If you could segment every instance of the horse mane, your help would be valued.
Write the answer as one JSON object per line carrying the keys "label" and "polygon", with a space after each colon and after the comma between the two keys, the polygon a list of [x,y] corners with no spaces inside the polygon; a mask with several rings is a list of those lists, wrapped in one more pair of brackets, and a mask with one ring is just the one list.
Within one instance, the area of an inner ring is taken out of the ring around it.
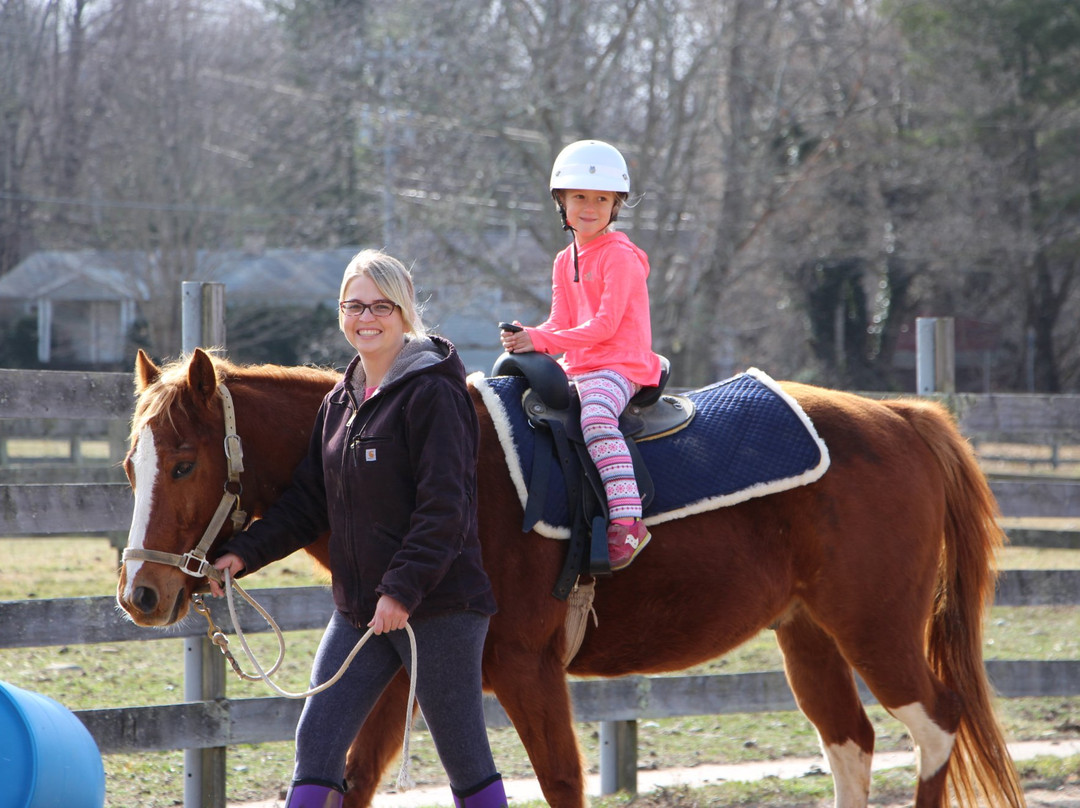
{"label": "horse mane", "polygon": [[[138,393],[129,436],[129,446],[134,447],[138,435],[145,426],[163,417],[175,428],[173,417],[174,410],[186,412],[184,393],[190,388],[188,377],[190,355],[184,354],[160,367],[158,379]],[[229,380],[244,380],[302,382],[308,381],[317,382],[336,381],[340,374],[330,368],[311,366],[286,366],[271,364],[237,364],[226,358],[208,353],[214,366],[217,383],[221,384]]]}

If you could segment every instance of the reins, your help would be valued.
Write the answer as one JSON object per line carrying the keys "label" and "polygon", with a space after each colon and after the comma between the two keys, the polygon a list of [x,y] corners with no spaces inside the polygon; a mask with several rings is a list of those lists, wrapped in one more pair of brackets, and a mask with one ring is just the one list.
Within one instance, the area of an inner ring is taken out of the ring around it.
{"label": "reins", "polygon": [[[287,692],[271,678],[284,660],[285,646],[283,633],[274,619],[249,593],[233,580],[230,570],[226,569],[223,576],[220,571],[211,566],[211,577],[223,583],[230,616],[234,629],[249,662],[255,667],[256,675],[245,672],[230,651],[228,638],[214,623],[209,607],[198,593],[192,596],[193,608],[206,619],[208,626],[207,634],[213,644],[217,646],[240,678],[250,681],[262,681],[280,696],[290,699],[303,699],[328,689],[340,680],[360,650],[375,633],[371,627],[357,642],[337,671],[330,679],[303,692]],[[234,589],[258,612],[273,631],[278,643],[278,658],[269,671],[265,671],[250,648],[240,623],[233,593]],[[407,704],[405,732],[402,749],[402,761],[398,776],[398,785],[403,791],[412,788],[415,784],[409,771],[411,733],[413,708],[415,700],[417,661],[417,645],[412,627],[407,621],[404,628],[409,638],[411,661],[410,689]]]}
{"label": "reins", "polygon": [[[234,630],[248,659],[255,669],[257,674],[246,674],[230,650],[228,638],[215,624],[208,605],[201,594],[191,595],[192,606],[208,623],[207,636],[226,658],[239,678],[249,681],[263,681],[280,696],[291,699],[303,699],[327,689],[340,680],[360,650],[375,632],[371,628],[360,638],[335,674],[326,682],[299,693],[285,691],[271,677],[280,668],[285,656],[285,642],[283,633],[274,619],[251,595],[232,579],[231,571],[226,570],[224,575],[207,560],[207,554],[225,522],[231,516],[234,532],[241,530],[247,519],[246,513],[238,507],[242,487],[239,474],[244,471],[242,443],[236,429],[235,408],[231,394],[223,383],[217,386],[222,402],[225,426],[224,449],[228,464],[228,478],[225,484],[222,499],[196,547],[184,555],[140,548],[125,548],[121,562],[144,561],[174,566],[193,577],[203,577],[223,584]],[[275,634],[278,644],[278,657],[269,671],[265,671],[251,651],[237,615],[233,591],[234,587],[263,618]],[[409,637],[411,657],[410,684],[398,787],[405,790],[415,785],[409,770],[409,752],[416,685],[417,647],[413,628],[406,622],[404,628]]]}

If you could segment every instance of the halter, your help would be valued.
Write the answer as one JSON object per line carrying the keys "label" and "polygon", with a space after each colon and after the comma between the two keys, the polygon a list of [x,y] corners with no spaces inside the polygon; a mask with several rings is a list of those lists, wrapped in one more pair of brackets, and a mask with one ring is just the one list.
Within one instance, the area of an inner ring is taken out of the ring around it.
{"label": "halter", "polygon": [[239,531],[247,520],[247,514],[238,507],[243,487],[240,481],[240,474],[244,471],[242,443],[236,429],[235,408],[231,394],[223,383],[216,388],[222,400],[225,428],[224,449],[228,465],[228,478],[224,486],[222,498],[199,543],[194,549],[183,554],[178,554],[146,549],[126,548],[122,555],[122,562],[135,561],[148,561],[178,567],[185,573],[194,577],[206,577],[221,582],[222,574],[207,561],[207,555],[226,519],[230,517],[235,531]]}

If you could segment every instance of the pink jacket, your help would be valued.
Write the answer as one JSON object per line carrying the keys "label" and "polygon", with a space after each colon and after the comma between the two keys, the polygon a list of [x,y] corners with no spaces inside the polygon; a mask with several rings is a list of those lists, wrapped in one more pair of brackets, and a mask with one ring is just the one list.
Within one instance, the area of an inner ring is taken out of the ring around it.
{"label": "pink jacket", "polygon": [[539,326],[526,329],[536,350],[548,353],[564,353],[560,361],[570,376],[605,368],[614,371],[642,386],[656,386],[660,376],[660,359],[651,349],[651,327],[647,278],[650,270],[647,255],[622,232],[615,231],[600,236],[579,250],[580,281],[575,283],[572,245],[560,252],[553,263],[551,312],[547,320]]}

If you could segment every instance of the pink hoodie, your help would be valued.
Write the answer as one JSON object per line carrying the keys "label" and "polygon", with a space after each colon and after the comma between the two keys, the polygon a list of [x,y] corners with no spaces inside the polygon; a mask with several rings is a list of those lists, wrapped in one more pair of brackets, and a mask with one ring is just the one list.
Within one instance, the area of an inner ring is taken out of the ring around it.
{"label": "pink hoodie", "polygon": [[607,368],[642,386],[656,386],[660,376],[660,360],[651,349],[651,327],[647,278],[650,270],[647,255],[622,232],[614,231],[598,237],[578,251],[580,281],[575,283],[572,245],[560,252],[553,263],[551,312],[547,320],[539,326],[526,329],[536,350],[548,353],[565,353],[560,362],[570,376]]}

